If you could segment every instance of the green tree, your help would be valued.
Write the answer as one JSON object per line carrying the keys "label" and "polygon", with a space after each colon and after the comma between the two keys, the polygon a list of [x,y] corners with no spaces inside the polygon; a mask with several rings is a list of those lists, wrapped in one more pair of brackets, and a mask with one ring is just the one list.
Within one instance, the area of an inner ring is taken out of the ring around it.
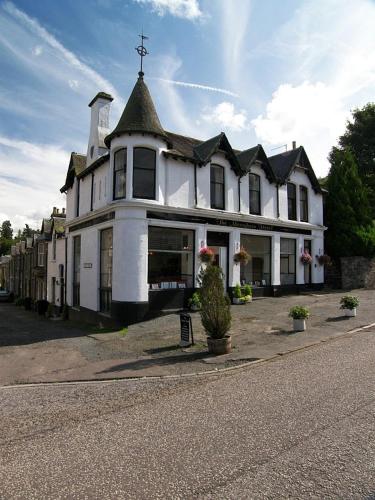
{"label": "green tree", "polygon": [[210,265],[201,273],[201,287],[200,291],[201,303],[201,318],[202,324],[208,336],[217,339],[223,338],[229,330],[231,325],[231,321],[230,302],[228,297],[224,295],[223,276],[222,270],[218,266]]}
{"label": "green tree", "polygon": [[326,235],[326,244],[328,252],[334,257],[357,255],[372,256],[375,251],[375,233],[372,221],[371,212],[366,188],[364,187],[353,155],[349,149],[333,148],[330,157],[331,167],[327,181],[328,193],[326,203],[326,217],[328,229]]}
{"label": "green tree", "polygon": [[0,237],[4,239],[10,239],[10,241],[13,237],[13,230],[11,226],[11,222],[8,220],[6,220],[2,222],[2,223],[0,231]]}
{"label": "green tree", "polygon": [[368,103],[362,109],[357,108],[352,112],[353,120],[348,121],[344,135],[339,138],[339,145],[340,149],[351,149],[358,167],[359,174],[364,184],[368,189],[369,198],[371,209],[372,218],[375,219],[375,103]]}

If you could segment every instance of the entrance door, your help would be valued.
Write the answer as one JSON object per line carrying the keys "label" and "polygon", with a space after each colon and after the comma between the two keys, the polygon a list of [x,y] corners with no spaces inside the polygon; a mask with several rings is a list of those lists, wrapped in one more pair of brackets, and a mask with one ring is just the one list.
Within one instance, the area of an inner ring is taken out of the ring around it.
{"label": "entrance door", "polygon": [[222,269],[223,275],[223,280],[224,288],[226,291],[227,285],[227,249],[226,247],[216,246],[210,246],[210,247],[214,252],[214,259],[213,264],[218,266]]}

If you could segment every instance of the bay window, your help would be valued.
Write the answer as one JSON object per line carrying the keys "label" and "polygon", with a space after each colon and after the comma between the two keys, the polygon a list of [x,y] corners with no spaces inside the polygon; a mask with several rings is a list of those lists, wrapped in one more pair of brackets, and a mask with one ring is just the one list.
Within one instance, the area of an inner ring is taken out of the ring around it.
{"label": "bay window", "polygon": [[152,149],[136,147],[133,152],[133,198],[151,199],[155,199],[156,163],[156,152]]}
{"label": "bay window", "polygon": [[115,152],[114,157],[114,162],[113,193],[113,198],[118,199],[125,198],[126,194],[126,179],[127,157],[127,152],[126,147]]}

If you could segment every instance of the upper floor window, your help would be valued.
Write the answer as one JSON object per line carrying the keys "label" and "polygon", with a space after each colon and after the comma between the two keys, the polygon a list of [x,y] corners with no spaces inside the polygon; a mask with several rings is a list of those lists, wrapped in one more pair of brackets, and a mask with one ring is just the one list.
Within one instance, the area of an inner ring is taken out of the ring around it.
{"label": "upper floor window", "polygon": [[52,260],[56,260],[56,233],[54,232],[52,236]]}
{"label": "upper floor window", "polygon": [[114,157],[114,193],[113,198],[116,199],[124,198],[126,195],[126,176],[127,156],[127,152],[126,148],[119,150],[115,152]]}
{"label": "upper floor window", "polygon": [[225,210],[224,191],[224,168],[218,165],[211,165],[210,176],[210,184],[211,204],[211,208],[220,209]]}
{"label": "upper floor window", "polygon": [[133,161],[133,198],[155,199],[156,153],[153,149],[140,148],[134,148]]}
{"label": "upper floor window", "polygon": [[307,187],[303,186],[300,186],[300,220],[304,222],[308,222],[308,192]]}
{"label": "upper floor window", "polygon": [[44,266],[45,260],[45,248],[44,243],[38,243],[38,266]]}
{"label": "upper floor window", "polygon": [[296,220],[297,219],[296,208],[296,187],[293,183],[288,183],[287,186],[288,207],[288,219],[292,220]]}
{"label": "upper floor window", "polygon": [[250,214],[261,215],[260,194],[260,176],[255,174],[249,174],[249,186],[250,208]]}

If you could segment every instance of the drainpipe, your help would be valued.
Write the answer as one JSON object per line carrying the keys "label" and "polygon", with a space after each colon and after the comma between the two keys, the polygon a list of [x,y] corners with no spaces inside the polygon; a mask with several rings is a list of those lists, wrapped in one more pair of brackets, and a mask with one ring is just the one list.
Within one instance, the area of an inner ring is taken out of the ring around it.
{"label": "drainpipe", "polygon": [[281,217],[280,216],[280,212],[279,199],[279,185],[277,182],[276,187],[276,191],[277,207],[277,218]]}
{"label": "drainpipe", "polygon": [[197,196],[197,165],[198,164],[194,163],[194,195],[195,207],[197,207],[197,201],[198,203]]}

